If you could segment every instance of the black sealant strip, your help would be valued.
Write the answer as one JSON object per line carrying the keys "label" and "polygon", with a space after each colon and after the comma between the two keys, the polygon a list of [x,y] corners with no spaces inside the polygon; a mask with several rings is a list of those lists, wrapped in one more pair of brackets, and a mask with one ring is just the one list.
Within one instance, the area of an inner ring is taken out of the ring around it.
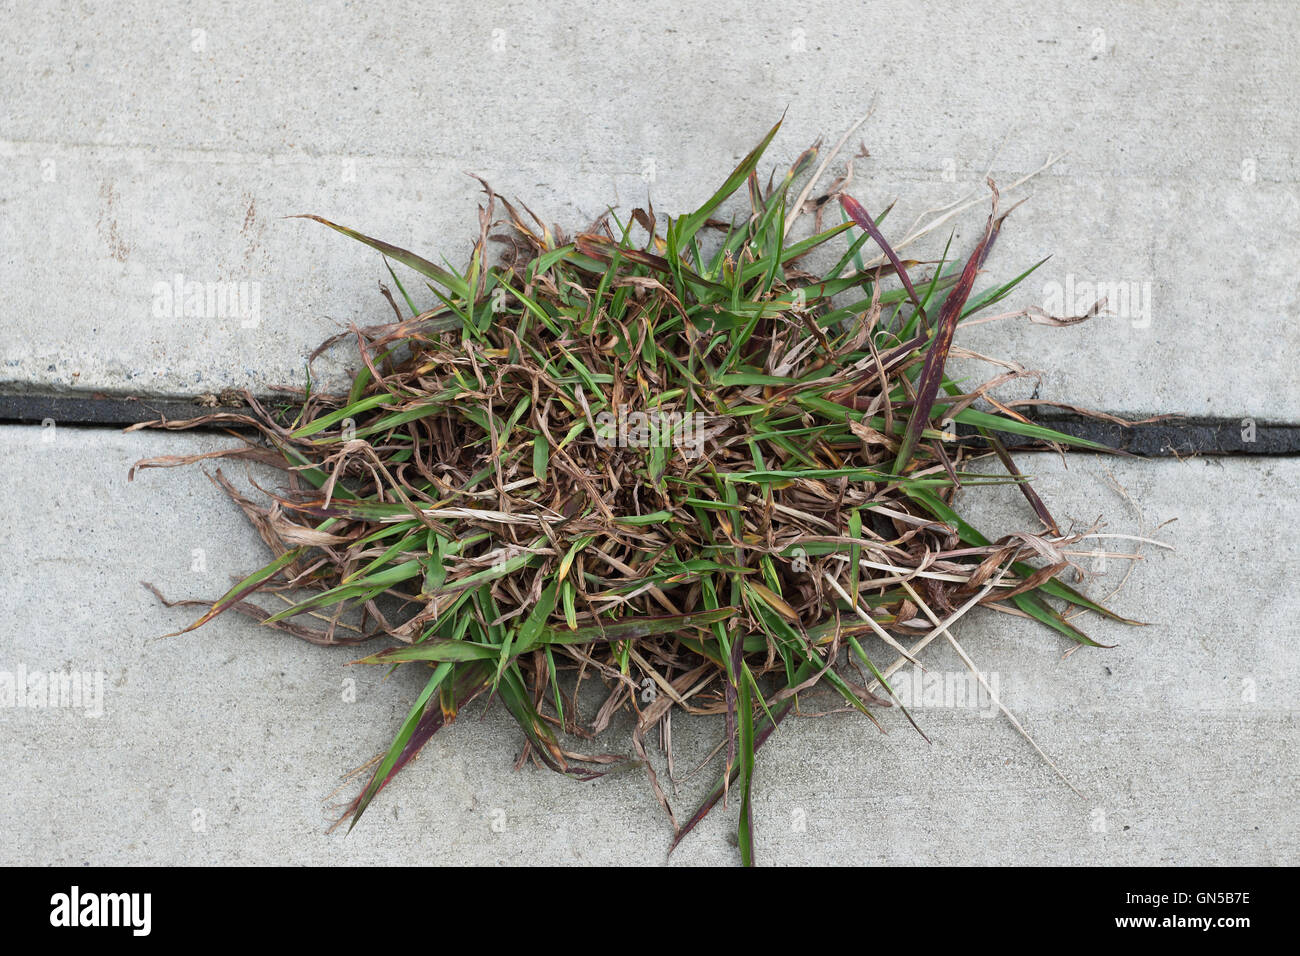
{"label": "black sealant strip", "polygon": [[[1300,425],[1259,423],[1251,419],[1173,418],[1127,426],[1078,415],[1039,417],[1037,423],[1075,437],[1091,440],[1115,449],[1146,457],[1183,457],[1195,455],[1300,455]],[[1041,449],[1045,445],[1004,433],[1002,437],[1009,449]],[[983,443],[972,429],[959,425],[957,431],[964,441],[977,446]],[[1077,452],[1089,449],[1072,448]]]}
{"label": "black sealant strip", "polygon": [[0,396],[0,423],[38,424],[49,420],[57,425],[125,426],[162,417],[172,420],[188,419],[216,411],[239,411],[234,407],[216,408],[204,407],[195,400],[111,397],[95,395],[47,395],[18,393]]}
{"label": "black sealant strip", "polygon": [[[1039,423],[1065,433],[1139,455],[1151,457],[1183,457],[1193,455],[1300,455],[1300,425],[1259,423],[1251,419],[1176,418],[1128,426],[1077,415],[1056,415],[1037,419]],[[18,393],[0,396],[0,423],[41,424],[118,427],[161,418],[185,420],[216,412],[240,412],[240,406],[232,405],[204,405],[198,400],[114,397],[91,395],[47,395]],[[1007,434],[1004,438],[1009,448],[1020,450],[1042,449],[1045,445]],[[959,425],[957,429],[963,443],[977,447],[984,444],[972,429]],[[284,403],[284,397],[262,400],[267,407]],[[211,429],[229,429],[229,424],[213,423]]]}

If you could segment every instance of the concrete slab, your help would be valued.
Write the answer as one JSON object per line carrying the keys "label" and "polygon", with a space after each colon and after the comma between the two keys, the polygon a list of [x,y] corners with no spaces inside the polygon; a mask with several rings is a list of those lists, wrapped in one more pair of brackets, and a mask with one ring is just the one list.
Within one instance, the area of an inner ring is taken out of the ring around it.
{"label": "concrete slab", "polygon": [[[161,609],[137,582],[148,579],[173,597],[212,595],[265,554],[241,516],[195,468],[144,473],[128,485],[126,470],[140,456],[208,450],[226,441],[212,436],[119,433],[59,427],[0,427],[0,445],[12,466],[0,472],[0,493],[10,504],[0,585],[8,612],[0,622],[0,671],[103,673],[102,717],[86,716],[87,707],[0,708],[0,771],[9,787],[0,809],[0,863],[663,863],[671,829],[639,773],[579,785],[534,767],[512,772],[520,737],[503,711],[472,708],[433,741],[351,835],[325,833],[341,775],[383,749],[418,689],[419,674],[346,668],[350,650],[314,648],[231,617],[181,638],[156,639],[189,619],[186,611]],[[847,716],[790,720],[760,753],[755,809],[760,863],[1295,864],[1300,854],[1295,750],[1300,599],[1286,584],[1300,572],[1294,551],[1277,543],[1277,529],[1295,525],[1300,461],[1262,459],[1130,461],[1084,457],[1023,456],[1020,461],[1060,521],[1086,525],[1105,514],[1112,534],[1146,534],[1168,518],[1180,519],[1157,533],[1179,550],[1148,552],[1113,605],[1154,625],[1140,630],[1088,619],[1084,629],[1116,648],[1077,651],[1030,622],[986,612],[960,623],[957,636],[1035,738],[1083,794],[1071,794],[1003,719],[922,690],[916,715],[934,743],[921,741],[897,712],[881,715],[888,734]],[[675,864],[733,863],[734,810],[717,813],[671,857]],[[679,777],[716,745],[720,730],[709,721],[676,720]],[[1024,502],[1013,493],[992,496],[980,508],[986,533],[999,533],[1033,523]],[[936,646],[925,658],[930,674],[961,676],[956,656]],[[1091,593],[1106,594],[1128,563],[1111,557]],[[684,813],[712,766],[674,798]],[[1108,472],[1125,488],[1136,510],[1110,484]],[[355,679],[355,700],[345,700],[346,678]]]}
{"label": "concrete slab", "polygon": [[[475,224],[473,170],[562,224],[582,226],[612,201],[627,209],[650,192],[662,213],[697,205],[784,109],[789,117],[771,157],[786,162],[820,133],[834,140],[878,93],[878,111],[861,133],[873,156],[855,163],[855,193],[875,211],[897,197],[897,229],[931,205],[980,189],[986,169],[1004,186],[1064,150],[1068,156],[1032,183],[1033,202],[1016,213],[990,266],[1003,276],[1050,253],[1054,257],[1009,305],[1045,305],[1099,283],[1137,291],[1121,316],[1071,330],[984,325],[962,343],[1048,371],[1040,394],[1119,412],[1169,412],[1295,422],[1298,280],[1292,268],[1300,237],[1296,158],[1300,124],[1293,109],[1300,10],[1286,2],[1074,5],[1013,0],[966,12],[941,3],[843,8],[839,3],[775,4],[763,18],[716,6],[570,4],[549,10],[494,0],[451,12],[418,4],[239,7],[202,0],[177,17],[141,3],[94,17],[72,4],[11,20],[0,39],[0,205],[0,283],[8,290],[7,319],[0,331],[3,387],[183,395],[301,381],[303,356],[342,324],[384,320],[378,257],[315,225],[279,217],[309,210],[458,263]],[[247,311],[220,307],[178,320],[159,292],[178,277],[250,296]],[[959,248],[983,220],[975,208],[960,219]],[[933,255],[942,235],[916,249]]]}

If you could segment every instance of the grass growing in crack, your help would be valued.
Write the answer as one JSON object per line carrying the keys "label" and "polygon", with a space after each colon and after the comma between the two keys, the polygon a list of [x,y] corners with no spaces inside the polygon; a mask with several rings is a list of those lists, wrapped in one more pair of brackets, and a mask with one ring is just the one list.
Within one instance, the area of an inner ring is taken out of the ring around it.
{"label": "grass growing in crack", "polygon": [[[148,425],[178,429],[217,422],[254,426],[266,440],[219,454],[276,464],[288,473],[288,488],[265,509],[244,498],[218,473],[276,557],[210,605],[188,631],[231,609],[321,645],[389,639],[367,663],[425,669],[427,684],[346,815],[354,826],[376,795],[463,706],[484,694],[498,697],[524,732],[524,755],[573,778],[597,778],[617,760],[643,763],[680,840],[729,793],[739,802],[738,843],[744,863],[754,862],[751,796],[756,752],[801,697],[824,686],[866,717],[893,701],[888,675],[941,635],[974,668],[949,628],[977,604],[1030,616],[1073,642],[1093,644],[1061,611],[1083,609],[1117,617],[1062,580],[1071,542],[1011,459],[1005,442],[1037,441],[1096,448],[984,400],[991,383],[967,392],[944,373],[954,333],[970,317],[1005,298],[1033,269],[975,296],[971,289],[1002,227],[995,189],[986,228],[964,263],[902,261],[870,214],[848,194],[820,196],[817,209],[842,209],[840,224],[787,240],[802,205],[791,192],[813,169],[816,146],[763,186],[757,168],[776,126],[699,210],[661,223],[650,206],[622,220],[612,211],[572,240],[486,189],[477,242],[463,272],[316,217],[309,217],[379,250],[390,264],[396,322],[352,331],[363,365],[346,397],[306,392],[288,420],[249,397],[251,410]],[[675,709],[720,716],[726,757],[711,795],[680,823],[646,755],[645,737]],[[958,490],[1017,484],[1041,526],[992,542],[956,513]],[[620,708],[635,715],[630,757],[575,753],[565,741],[594,738]],[[607,698],[593,720],[580,714],[579,686],[599,681]],[[719,208],[737,192],[748,197],[749,214],[722,222]],[[810,252],[841,249],[825,272],[806,267]],[[361,608],[361,632],[340,633],[341,613]],[[273,613],[248,600],[271,591],[289,602]],[[883,644],[898,660],[880,669],[867,651]],[[209,455],[145,460],[138,467],[184,464]],[[414,272],[404,283],[391,262]]]}

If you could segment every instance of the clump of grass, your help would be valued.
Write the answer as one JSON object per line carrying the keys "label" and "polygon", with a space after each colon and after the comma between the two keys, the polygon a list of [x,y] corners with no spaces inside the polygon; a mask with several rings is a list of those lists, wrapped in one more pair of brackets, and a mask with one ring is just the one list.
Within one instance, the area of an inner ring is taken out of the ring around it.
{"label": "clump of grass", "polygon": [[[497,696],[524,732],[523,755],[579,780],[607,773],[612,756],[575,754],[565,740],[593,738],[619,709],[635,717],[628,760],[642,763],[681,840],[728,793],[739,801],[738,843],[744,863],[754,860],[750,804],[756,751],[803,695],[824,686],[870,720],[895,698],[888,676],[939,635],[958,647],[949,627],[976,604],[1025,614],[1080,645],[1094,643],[1061,613],[1065,607],[1116,616],[1065,582],[1067,536],[1012,462],[1003,438],[1099,448],[983,402],[987,386],[966,391],[944,373],[954,332],[968,318],[1005,298],[1032,269],[974,296],[971,290],[1005,219],[994,209],[965,263],[901,261],[864,207],[847,194],[817,197],[818,231],[798,241],[786,238],[804,203],[791,192],[813,170],[816,146],[763,186],[756,171],[775,126],[701,208],[662,222],[648,205],[623,221],[612,211],[572,239],[486,189],[479,234],[464,272],[312,216],[421,276],[423,289],[392,275],[394,323],[352,331],[363,365],[346,396],[303,391],[291,413],[268,409],[249,395],[250,410],[149,425],[179,429],[218,422],[253,427],[266,439],[221,453],[285,468],[289,486],[265,509],[242,497],[218,472],[276,556],[214,603],[187,631],[233,609],[318,644],[390,643],[366,662],[424,669],[428,681],[346,816],[354,826],[375,796],[458,711],[481,695]],[[645,735],[675,709],[720,716],[725,756],[713,793],[680,824],[646,756]],[[1020,487],[1040,526],[992,542],[956,513],[958,490],[1010,483]],[[585,681],[602,684],[605,702],[592,722],[581,719],[578,691]],[[746,193],[750,211],[730,223],[716,218],[725,200]],[[830,268],[812,272],[809,254],[843,245]],[[272,613],[248,599],[272,591],[288,603]],[[360,608],[360,631],[341,632],[341,613]],[[881,669],[868,652],[882,645],[897,662]],[[137,467],[179,464],[210,456],[143,460]],[[819,228],[838,197],[842,222]]]}

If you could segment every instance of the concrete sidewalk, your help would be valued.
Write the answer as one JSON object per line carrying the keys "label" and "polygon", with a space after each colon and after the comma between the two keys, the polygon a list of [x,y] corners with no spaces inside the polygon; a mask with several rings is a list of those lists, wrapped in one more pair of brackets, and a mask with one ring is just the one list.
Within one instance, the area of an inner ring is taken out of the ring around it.
{"label": "concrete sidewalk", "polygon": [[[967,195],[979,202],[908,250],[910,256],[965,255],[986,214],[986,172],[1015,202],[984,283],[1052,257],[1005,305],[1075,311],[1104,293],[1118,314],[1064,330],[1006,321],[963,330],[957,345],[1044,371],[1038,395],[1111,412],[1298,423],[1300,123],[1292,102],[1300,79],[1300,7],[1288,2],[994,2],[970,10],[935,1],[732,5],[479,2],[438,9],[422,3],[264,5],[197,3],[65,4],[6,11],[0,44],[0,251],[2,391],[190,397],[224,388],[302,384],[304,358],[330,333],[391,317],[377,285],[390,281],[378,254],[290,214],[312,212],[459,266],[476,229],[477,173],[551,222],[580,229],[613,203],[625,214],[650,195],[660,216],[695,209],[784,112],[787,118],[762,170],[787,163],[820,135],[831,145],[876,100],[876,109],[822,183],[854,164],[851,192],[875,214],[897,199],[883,231],[894,239],[924,212]],[[136,458],[217,448],[222,438],[73,428],[0,426],[0,491],[12,511],[0,541],[0,683],[33,673],[102,675],[102,709],[0,707],[0,771],[9,783],[0,863],[662,863],[672,830],[639,773],[579,785],[532,767],[511,772],[521,739],[501,709],[469,708],[377,802],[352,836],[326,833],[344,773],[384,750],[418,690],[418,672],[347,668],[354,651],[313,648],[235,617],[163,642],[190,614],[162,608],[138,583],[151,580],[170,597],[213,597],[265,555],[236,508],[194,468],[125,478]],[[1131,460],[1026,456],[1057,516],[1124,534],[1155,533],[1178,551],[1149,550],[1114,603],[1155,626],[1135,630],[1085,618],[1085,629],[1115,649],[1077,651],[1030,622],[985,612],[962,621],[957,636],[1083,797],[1074,796],[1003,718],[938,698],[917,713],[933,744],[886,712],[887,735],[850,716],[790,720],[760,752],[755,809],[760,863],[1296,863],[1298,858],[1296,706],[1300,692],[1294,527],[1297,459]],[[677,864],[734,862],[734,808],[717,811],[671,858]],[[679,778],[715,747],[722,731],[709,721],[676,720]],[[1034,524],[1015,494],[984,502],[987,529],[1006,532]],[[177,310],[176,280],[214,290],[213,309]],[[715,771],[714,763],[671,793],[682,817]],[[316,367],[327,387],[344,381],[350,359],[343,349]],[[961,662],[936,644],[926,666],[957,683]],[[1128,564],[1112,558],[1091,593],[1107,594]],[[1064,153],[1017,191],[1009,186]],[[1141,510],[1109,486],[1109,470]]]}
{"label": "concrete sidewalk", "polygon": [[[1291,3],[995,3],[974,11],[926,1],[906,5],[772,4],[757,18],[738,7],[680,8],[673,4],[528,6],[488,1],[462,17],[421,4],[316,4],[300,9],[201,1],[164,13],[165,4],[114,5],[98,18],[64,5],[11,23],[0,42],[5,114],[0,121],[0,279],[11,299],[0,339],[9,386],[184,395],[302,381],[302,358],[338,328],[387,320],[378,255],[314,224],[281,217],[310,211],[461,266],[476,228],[477,173],[553,222],[580,229],[612,202],[626,214],[649,194],[662,215],[684,212],[700,204],[784,111],[787,119],[764,168],[786,163],[821,135],[832,145],[876,99],[877,109],[843,157],[865,143],[872,157],[855,161],[853,192],[874,212],[898,200],[885,232],[896,240],[920,213],[966,195],[984,197],[987,171],[1005,188],[1056,154],[1065,158],[1012,195],[1033,197],[1010,221],[989,268],[1002,279],[1053,256],[1008,305],[1090,306],[1100,285],[1119,315],[1065,332],[1024,325],[984,327],[965,344],[1046,371],[1041,395],[1116,412],[1174,412],[1294,422],[1298,374],[1284,356],[1296,352],[1300,200],[1295,164],[1300,125],[1291,103],[1300,75],[1300,9]],[[179,277],[253,300],[177,318],[165,290]],[[984,202],[954,222],[961,256],[984,219]],[[948,225],[911,251],[936,257],[949,233]]]}
{"label": "concrete sidewalk", "polygon": [[[0,762],[10,783],[2,863],[365,862],[663,863],[672,829],[639,771],[582,785],[530,766],[511,771],[523,739],[504,710],[473,705],[382,795],[352,835],[325,832],[339,802],[356,792],[341,776],[386,748],[422,682],[417,671],[345,667],[358,651],[316,648],[230,615],[180,638],[156,639],[198,614],[162,608],[138,583],[150,580],[170,598],[214,596],[265,559],[264,547],[233,505],[195,467],[125,476],[137,457],[210,450],[224,438],[61,428],[48,444],[39,428],[6,427],[0,433],[9,460],[26,463],[0,476],[0,496],[25,505],[0,580],[12,609],[0,625],[0,662],[7,671],[101,672],[105,677],[100,718],[77,708],[0,710]],[[981,611],[960,623],[957,637],[1028,731],[1083,795],[1075,796],[987,702],[924,690],[913,698],[927,745],[897,712],[883,712],[884,736],[859,716],[788,720],[760,753],[755,812],[760,860],[791,863],[994,864],[1295,863],[1300,839],[1295,813],[1298,598],[1296,553],[1271,547],[1274,529],[1300,520],[1292,491],[1300,477],[1296,460],[1130,461],[1071,456],[1068,473],[1052,455],[1020,459],[1060,521],[1087,525],[1105,513],[1110,533],[1159,536],[1178,551],[1147,550],[1113,606],[1153,625],[1135,629],[1085,617],[1080,625],[1114,649],[1078,649],[1029,621]],[[716,812],[671,858],[674,863],[733,863],[734,809]],[[684,778],[722,739],[717,720],[676,718],[677,775]],[[1025,503],[1013,492],[988,499],[979,515],[987,534],[1033,523]],[[964,681],[966,672],[954,653],[935,644],[924,656],[928,680]],[[716,760],[671,796],[683,819],[717,770]],[[1129,563],[1113,558],[1088,592],[1104,596],[1118,583]],[[602,746],[623,753],[631,744],[615,727]],[[1110,485],[1109,471],[1141,510],[1141,518]],[[832,708],[835,701],[818,694],[806,706]],[[1106,547],[1129,552],[1132,543],[1118,538]],[[241,485],[244,467],[224,468]]]}

